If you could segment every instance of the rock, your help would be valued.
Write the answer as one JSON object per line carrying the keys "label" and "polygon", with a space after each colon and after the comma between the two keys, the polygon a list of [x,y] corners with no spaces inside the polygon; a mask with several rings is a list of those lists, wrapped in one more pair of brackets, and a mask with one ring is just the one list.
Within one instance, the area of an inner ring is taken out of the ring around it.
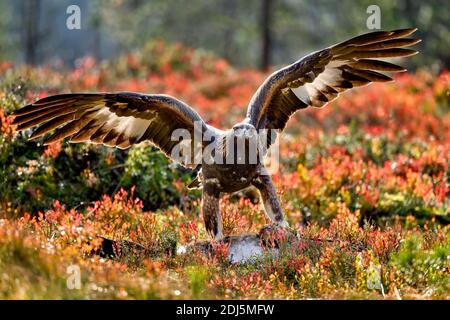
{"label": "rock", "polygon": [[199,241],[186,245],[177,247],[177,254],[185,254],[190,253],[194,250],[198,250],[206,255],[214,255],[216,251],[215,247],[220,244],[226,244],[228,247],[228,256],[227,258],[230,263],[242,263],[254,261],[257,258],[262,256],[264,252],[264,248],[261,244],[260,238],[258,234],[246,234],[242,235],[230,236],[224,238],[220,243],[207,240]]}
{"label": "rock", "polygon": [[258,234],[254,233],[228,236],[219,242],[212,242],[208,240],[199,241],[183,246],[179,246],[177,249],[177,254],[185,254],[194,250],[198,250],[204,254],[215,254],[215,247],[219,244],[226,244],[228,247],[228,254],[227,258],[229,262],[233,264],[238,263],[247,263],[252,262],[263,256],[264,254],[274,256],[274,257],[278,255],[281,247],[299,240],[298,237],[288,230],[273,226],[266,225]]}

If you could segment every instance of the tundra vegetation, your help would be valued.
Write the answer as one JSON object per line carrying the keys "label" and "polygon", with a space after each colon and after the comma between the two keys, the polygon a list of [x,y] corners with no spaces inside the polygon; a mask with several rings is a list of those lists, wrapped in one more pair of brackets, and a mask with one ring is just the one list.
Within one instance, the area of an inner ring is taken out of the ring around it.
{"label": "tundra vegetation", "polygon": [[[294,117],[280,143],[280,169],[273,175],[290,225],[303,237],[311,240],[309,245],[285,246],[278,258],[268,255],[248,264],[231,264],[225,259],[228,247],[219,243],[214,246],[214,255],[205,255],[195,251],[184,255],[174,255],[176,246],[207,238],[199,210],[199,192],[185,187],[193,178],[192,172],[168,161],[164,155],[149,145],[138,145],[124,151],[87,144],[56,143],[45,147],[39,141],[27,141],[30,132],[16,133],[8,114],[24,105],[47,95],[72,91],[132,91],[169,94],[180,98],[196,108],[213,125],[226,129],[243,118],[249,98],[267,74],[253,69],[239,69],[209,53],[154,40],[137,51],[100,63],[87,56],[75,69],[18,66],[3,61],[0,65],[0,299],[136,299],[235,298],[442,299],[450,299],[450,166],[450,73],[433,74],[422,70],[397,76],[395,83],[375,84],[344,95],[324,109],[307,109]],[[239,194],[222,198],[221,202],[225,234],[257,232],[268,222],[260,205],[253,199]],[[112,259],[92,254],[100,246],[99,236],[139,243],[149,250],[145,253],[131,251]],[[74,275],[72,270],[79,270],[79,286],[70,285]]]}

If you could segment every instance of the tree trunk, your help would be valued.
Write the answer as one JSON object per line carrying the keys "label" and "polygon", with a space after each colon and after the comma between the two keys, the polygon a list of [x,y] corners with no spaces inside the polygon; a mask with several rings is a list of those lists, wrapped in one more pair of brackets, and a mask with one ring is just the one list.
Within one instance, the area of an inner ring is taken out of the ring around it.
{"label": "tree trunk", "polygon": [[235,0],[229,0],[224,3],[224,11],[227,16],[227,21],[225,28],[224,34],[223,49],[223,55],[226,60],[231,61],[234,53],[233,46],[233,36],[236,28],[233,24],[228,22],[232,22],[232,19],[235,19],[236,15],[236,4]]}
{"label": "tree trunk", "polygon": [[272,38],[271,32],[271,28],[273,5],[273,0],[263,0],[262,5],[260,27],[261,25],[262,48],[262,52],[260,66],[261,70],[266,70],[270,66],[271,60]]}
{"label": "tree trunk", "polygon": [[41,0],[25,0],[23,3],[22,11],[23,21],[23,42],[25,59],[25,63],[33,65],[37,63],[37,51],[39,32],[40,11],[41,7]]}

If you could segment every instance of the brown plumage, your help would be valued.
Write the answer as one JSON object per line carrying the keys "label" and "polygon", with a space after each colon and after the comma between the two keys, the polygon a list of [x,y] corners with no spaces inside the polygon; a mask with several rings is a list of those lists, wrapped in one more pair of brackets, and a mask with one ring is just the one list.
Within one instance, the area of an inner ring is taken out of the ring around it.
{"label": "brown plumage", "polygon": [[[183,102],[166,95],[147,95],[135,93],[82,93],[64,94],[47,97],[16,111],[13,122],[20,131],[39,125],[29,138],[35,139],[55,131],[44,143],[49,144],[68,137],[70,142],[91,142],[124,149],[143,141],[150,141],[170,157],[174,158],[174,149],[180,142],[171,136],[176,129],[183,129],[192,137],[196,134],[206,134],[212,141],[200,141],[200,150],[203,154],[209,144],[215,147],[215,157],[212,162],[202,158],[200,163],[193,163],[197,152],[192,139],[185,141],[191,148],[187,158],[181,157],[175,159],[186,165],[196,165],[201,169],[198,176],[191,186],[203,186],[203,214],[207,231],[217,239],[222,237],[222,225],[218,202],[221,193],[238,191],[252,185],[259,190],[266,213],[275,224],[287,226],[275,188],[259,156],[256,163],[250,163],[248,149],[243,163],[239,163],[240,159],[229,146],[229,142],[243,137],[246,147],[251,144],[254,130],[266,129],[283,130],[289,119],[296,111],[309,107],[323,107],[346,90],[376,82],[392,81],[392,77],[380,72],[401,72],[406,70],[395,64],[377,59],[386,58],[406,57],[416,54],[415,50],[404,48],[419,43],[417,39],[405,38],[417,30],[413,28],[391,31],[376,31],[359,36],[310,54],[270,75],[258,89],[250,101],[245,119],[226,132],[208,126],[195,111]],[[222,163],[216,159],[224,159],[232,155],[234,163]],[[264,147],[269,147],[275,139],[270,134]]]}
{"label": "brown plumage", "polygon": [[153,143],[169,156],[176,141],[171,141],[170,133],[177,129],[185,129],[194,134],[194,121],[201,123],[201,128],[206,131],[206,125],[196,112],[181,101],[166,95],[145,95],[134,93],[123,92],[121,93],[78,93],[57,95],[44,98],[15,112],[13,124],[17,125],[17,130],[23,130],[41,124],[29,138],[36,139],[56,129],[55,133],[45,140],[45,144],[50,144],[68,137],[70,142],[92,142],[125,149],[133,144],[147,140]]}

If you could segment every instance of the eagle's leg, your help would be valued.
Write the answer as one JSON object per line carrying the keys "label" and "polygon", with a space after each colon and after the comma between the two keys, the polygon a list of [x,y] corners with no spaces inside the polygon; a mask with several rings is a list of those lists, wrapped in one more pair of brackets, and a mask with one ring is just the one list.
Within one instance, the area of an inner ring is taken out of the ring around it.
{"label": "eagle's leg", "polygon": [[277,195],[275,187],[270,176],[268,175],[260,175],[253,179],[252,184],[259,190],[261,197],[262,202],[266,213],[273,223],[283,227],[287,227],[289,226],[286,220]]}
{"label": "eagle's leg", "polygon": [[220,193],[217,189],[215,185],[207,182],[205,182],[203,187],[202,200],[202,212],[206,230],[209,235],[215,240],[220,240],[223,238],[222,225],[222,219],[219,205]]}

